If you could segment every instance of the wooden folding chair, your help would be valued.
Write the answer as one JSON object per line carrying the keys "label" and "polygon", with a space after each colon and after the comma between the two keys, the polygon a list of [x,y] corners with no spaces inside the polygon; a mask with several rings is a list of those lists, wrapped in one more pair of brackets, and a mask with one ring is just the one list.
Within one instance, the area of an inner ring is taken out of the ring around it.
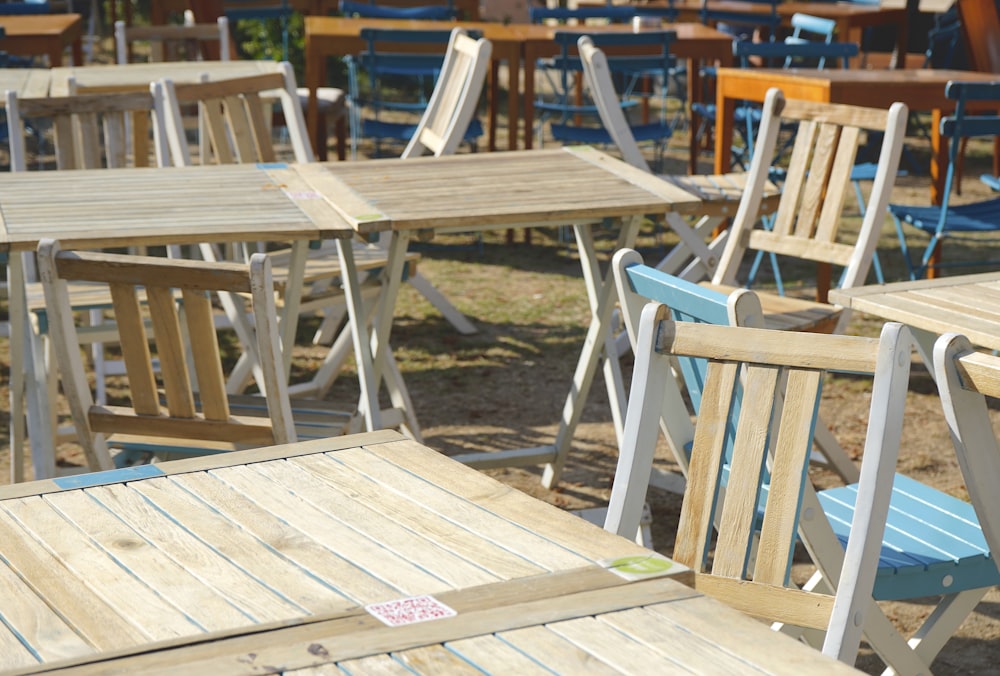
{"label": "wooden folding chair", "polygon": [[[744,284],[749,251],[793,258],[818,266],[816,301],[767,293],[760,294],[768,328],[830,332],[842,332],[849,319],[849,312],[827,302],[826,294],[832,283],[832,265],[843,268],[837,287],[847,288],[864,283],[870,269],[899,165],[907,117],[907,106],[896,102],[887,110],[785,99],[776,88],[767,93],[745,191],[731,225],[729,236],[709,286],[727,293]],[[857,234],[842,232],[844,201],[852,191],[851,175],[865,131],[883,133],[869,204]],[[777,146],[778,135],[789,123],[798,126],[787,164],[779,202],[770,230],[759,225],[758,214]]]}
{"label": "wooden folding chair", "polygon": [[[902,325],[887,323],[879,339],[780,332],[770,330],[672,321],[667,307],[653,302],[643,308],[625,436],[605,528],[626,536],[634,535],[645,493],[664,400],[663,384],[670,376],[673,356],[708,360],[690,455],[688,478],[673,557],[697,571],[696,587],[743,611],[775,621],[825,631],[824,653],[853,664],[867,618],[882,615],[871,599],[891,496],[884,488],[896,466],[909,371],[910,337]],[[860,480],[853,491],[855,509],[846,522],[828,521],[806,470],[823,380],[827,372],[873,376],[870,416]],[[828,547],[817,565],[835,593],[825,594],[791,588],[790,575],[797,530],[808,547],[822,539]]]}
{"label": "wooden folding chair", "polygon": [[[6,92],[6,116],[12,171],[25,171],[36,165],[43,167],[49,156],[47,147],[35,147],[36,162],[29,161],[27,139],[32,138],[39,144],[48,141],[31,128],[52,127],[52,154],[57,170],[75,170],[158,165],[167,155],[163,117],[149,90],[143,92],[71,95],[63,97],[21,98],[13,91]],[[41,285],[37,281],[34,253],[24,253],[8,260],[8,287],[12,315],[34,317],[32,324],[26,331],[11,331],[11,364],[26,365],[28,352],[37,360],[44,359],[48,346],[45,341],[46,309]],[[11,476],[13,482],[23,481],[24,442],[26,437],[24,407],[26,369],[44,372],[44,363],[11,369]],[[75,284],[70,293],[74,308],[90,311],[91,320],[98,323],[106,299],[86,288]],[[105,400],[104,382],[110,363],[105,359],[102,342],[96,338],[91,341],[99,401]],[[50,402],[55,400],[57,382],[55,371],[50,369],[49,395],[40,399]],[[46,416],[55,427],[55,410],[45,403],[51,414]],[[55,459],[53,454],[44,460],[53,472]],[[36,456],[35,463],[44,461]]]}
{"label": "wooden folding chair", "polygon": [[[265,112],[276,96],[285,118],[295,159],[302,164],[313,160],[291,66],[286,62],[278,73],[191,84],[175,84],[169,78],[153,84],[153,93],[165,110],[167,137],[174,163],[182,167],[193,163],[179,110],[185,105],[198,105],[205,138],[201,144],[203,164],[221,163],[274,162],[277,158]],[[293,346],[299,316],[320,311],[331,323],[349,315],[349,327],[367,325],[367,311],[363,309],[362,297],[369,298],[369,308],[376,302],[383,286],[375,273],[386,265],[386,253],[375,245],[337,240],[309,248],[305,242],[278,248],[259,242],[244,242],[242,251],[232,252],[229,257],[246,260],[251,250],[267,251],[272,261],[282,312],[281,343]],[[392,362],[387,385],[395,408],[385,411],[386,421],[376,406],[377,396],[372,383],[362,385],[363,399],[361,412],[369,429],[403,425],[410,435],[419,438],[419,428],[403,379]],[[316,378],[292,392],[320,397],[331,387],[337,371],[352,347],[362,364],[371,362],[367,341],[353,330],[345,330],[335,342]],[[247,384],[252,366],[252,353],[246,351],[230,375],[229,392],[240,392]],[[232,324],[238,327],[246,317],[240,299],[225,294],[219,297]],[[223,254],[205,242],[199,246],[203,258],[217,261]],[[374,279],[362,289],[359,269],[372,272]],[[285,350],[285,371],[290,372],[291,350]],[[366,381],[371,376],[362,365],[358,376]],[[412,267],[417,260],[415,254],[410,260]]]}
{"label": "wooden folding chair", "polygon": [[[114,467],[109,446],[155,454],[205,454],[250,447],[296,442],[297,438],[334,436],[345,432],[351,416],[326,410],[296,421],[287,394],[269,261],[264,254],[255,254],[248,265],[90,252],[61,251],[58,242],[44,239],[38,247],[39,266],[49,312],[52,339],[64,389],[90,470],[102,470]],[[95,405],[77,346],[88,328],[77,325],[68,290],[70,282],[85,282],[107,288],[126,370],[124,384],[128,405]],[[210,292],[246,294],[253,298],[251,324],[255,340],[248,348],[255,353],[257,386],[263,396],[230,401],[225,390],[225,374]],[[155,357],[159,364],[159,379],[151,366]]]}

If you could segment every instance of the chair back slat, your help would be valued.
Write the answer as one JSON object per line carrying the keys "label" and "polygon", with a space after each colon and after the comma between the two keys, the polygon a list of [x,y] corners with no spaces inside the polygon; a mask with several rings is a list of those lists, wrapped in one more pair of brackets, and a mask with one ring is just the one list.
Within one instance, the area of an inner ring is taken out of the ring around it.
{"label": "chair back slat", "polygon": [[214,319],[214,312],[210,297],[205,291],[185,289],[182,293],[184,320],[187,326],[190,351],[194,365],[202,411],[206,419],[224,421],[229,419],[230,411],[217,334]]}
{"label": "chair back slat", "polygon": [[126,371],[129,375],[129,384],[132,395],[132,405],[138,415],[159,416],[160,406],[148,336],[145,327],[141,306],[134,285],[126,283],[110,283],[110,288],[113,307],[119,334],[119,339]]}
{"label": "chair back slat", "polygon": [[165,287],[148,287],[146,291],[156,350],[160,363],[160,370],[165,396],[165,405],[171,416],[181,418],[194,418],[196,413],[195,399],[186,357],[186,352],[176,302],[172,290]]}

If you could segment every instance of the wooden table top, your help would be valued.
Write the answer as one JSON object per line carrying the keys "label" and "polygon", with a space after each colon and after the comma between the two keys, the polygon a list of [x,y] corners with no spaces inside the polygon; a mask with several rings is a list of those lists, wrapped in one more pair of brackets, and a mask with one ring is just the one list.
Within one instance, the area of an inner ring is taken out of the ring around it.
{"label": "wooden table top", "polygon": [[973,344],[996,350],[1000,349],[1000,272],[960,275],[879,285],[869,285],[843,290],[830,290],[830,300],[845,307],[893,321],[902,322],[912,327],[935,334],[958,332],[965,334]]}
{"label": "wooden table top", "polygon": [[212,79],[219,79],[241,77],[278,72],[280,63],[268,60],[235,60],[231,61],[206,61],[115,64],[58,67],[52,69],[50,92],[53,96],[67,95],[69,91],[68,84],[72,77],[80,91],[97,89],[105,91],[124,90],[146,87],[151,83],[162,78],[170,78],[177,82],[198,82],[205,73]]}
{"label": "wooden table top", "polygon": [[614,671],[679,669],[777,673],[848,673],[850,669],[686,587],[691,572],[682,566],[502,484],[392,431],[383,431],[0,488],[0,532],[5,543],[0,575],[5,601],[0,610],[0,666],[31,671],[76,666],[74,673],[212,671],[228,674],[294,670],[335,663],[355,672],[403,664],[421,674],[472,664],[487,672],[547,668],[567,674],[583,666]]}
{"label": "wooden table top", "polygon": [[0,16],[0,24],[4,29],[6,38],[16,38],[46,36],[59,36],[82,25],[82,18],[80,14],[66,13],[52,13],[54,14],[18,15],[8,15]]}
{"label": "wooden table top", "polygon": [[[49,92],[51,73],[51,69],[41,68],[0,68],[0,91],[14,90],[20,98],[26,97],[38,98],[47,96]],[[0,105],[5,105],[5,96]]]}
{"label": "wooden table top", "polygon": [[685,213],[696,212],[701,200],[673,185],[592,148],[582,146],[562,149],[466,154],[437,158],[388,159],[357,162],[338,162],[298,166],[305,180],[325,195],[360,233],[385,230],[462,230],[551,225],[584,222],[674,210]]}
{"label": "wooden table top", "polygon": [[58,237],[65,248],[79,247],[88,248],[146,244],[150,245],[210,241],[242,241],[252,239],[348,238],[354,231],[326,201],[301,180],[293,165],[277,163],[269,165],[233,165],[158,169],[111,169],[96,171],[35,171],[5,175],[0,185],[0,251],[33,250],[41,238]]}

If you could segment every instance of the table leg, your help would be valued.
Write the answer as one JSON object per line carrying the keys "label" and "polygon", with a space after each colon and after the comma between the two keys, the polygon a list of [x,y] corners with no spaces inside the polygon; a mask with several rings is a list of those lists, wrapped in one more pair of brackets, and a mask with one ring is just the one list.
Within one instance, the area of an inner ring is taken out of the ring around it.
{"label": "table leg", "polygon": [[25,283],[23,254],[10,254],[8,261],[8,283],[11,363],[22,373],[11,377],[10,406],[11,475],[13,480],[23,480],[23,459],[24,425],[26,421],[35,480],[55,477],[55,441],[52,424],[53,411],[47,395],[47,370],[40,338],[32,329],[28,310]]}
{"label": "table leg", "polygon": [[532,50],[526,48],[524,55],[523,70],[524,68],[524,79],[523,114],[524,127],[525,149],[532,149],[533,145],[534,106],[535,90],[535,66],[536,58]]}
{"label": "table leg", "polygon": [[[554,445],[554,455],[545,467],[542,482],[545,487],[552,488],[558,483],[595,374],[601,356],[606,360],[604,368],[617,438],[621,439],[625,400],[621,374],[616,364],[607,364],[618,359],[611,334],[611,315],[617,300],[612,272],[610,268],[602,279],[593,245],[592,226],[574,226],[592,313],[591,321],[573,379],[572,386],[564,406],[559,430]],[[618,249],[633,246],[643,219],[640,215],[623,221],[617,244]]]}
{"label": "table leg", "polygon": [[497,109],[499,89],[499,61],[494,59],[491,62],[488,81],[487,94],[487,104],[489,116],[488,150],[492,152],[496,150],[496,130],[498,115]]}
{"label": "table leg", "polygon": [[701,61],[697,59],[688,59],[687,92],[689,127],[689,173],[696,175],[699,151],[699,140],[696,133],[701,120],[696,115],[691,104],[701,101],[702,86],[700,69]]}
{"label": "table leg", "polygon": [[[511,51],[508,58],[508,150],[515,150],[519,149],[520,109],[520,72],[521,68],[520,47]],[[526,99],[525,105],[526,109],[528,104]]]}
{"label": "table leg", "polygon": [[311,37],[307,32],[305,48],[306,59],[305,64],[305,75],[306,85],[309,90],[309,97],[307,107],[307,126],[309,137],[313,139],[314,153],[319,154],[319,149],[317,141],[319,126],[319,108],[317,96],[317,90],[326,81],[326,58],[319,46],[312,41]]}
{"label": "table leg", "polygon": [[354,260],[353,243],[351,239],[337,239],[336,243],[341,265],[341,277],[345,294],[358,372],[358,376],[361,393],[360,400],[360,411],[364,417],[367,432],[381,428],[381,414],[370,343],[367,339],[366,320],[360,290],[360,281]]}
{"label": "table leg", "polygon": [[733,139],[733,129],[736,101],[724,96],[721,87],[717,90],[716,103],[715,155],[714,173],[721,174],[729,172],[731,164],[731,151]]}

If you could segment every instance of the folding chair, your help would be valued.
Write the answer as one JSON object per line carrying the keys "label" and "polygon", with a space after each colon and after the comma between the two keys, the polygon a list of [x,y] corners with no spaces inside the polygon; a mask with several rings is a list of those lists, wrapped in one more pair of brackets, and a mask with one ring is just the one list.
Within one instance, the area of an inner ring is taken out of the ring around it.
{"label": "folding chair", "polygon": [[[832,282],[845,289],[865,282],[870,269],[899,163],[907,115],[907,106],[897,102],[887,110],[785,99],[777,88],[767,92],[745,191],[743,195],[710,286],[725,293],[744,285],[748,253],[760,251],[818,265],[815,301],[769,293],[760,295],[768,328],[833,332],[842,332],[850,316],[843,308],[826,302],[826,294]],[[857,234],[841,232],[843,206],[850,191],[853,167],[865,132],[882,133],[879,160],[867,209]],[[785,169],[785,177],[771,229],[757,227],[763,188],[770,174],[780,132],[791,123],[797,128]],[[832,265],[843,267],[839,281],[833,282]]]}
{"label": "folding chair", "polygon": [[[770,620],[825,631],[824,653],[852,664],[856,656],[867,616],[879,614],[871,598],[890,500],[883,483],[892,475],[898,453],[909,368],[910,334],[899,324],[887,324],[880,339],[777,332],[766,330],[671,321],[667,307],[652,302],[643,310],[625,436],[605,528],[626,536],[636,532],[637,504],[645,495],[664,398],[662,385],[671,372],[671,357],[691,357],[709,360],[691,450],[688,480],[672,557],[696,570],[696,587],[738,609]],[[805,470],[824,376],[829,371],[873,376],[869,426],[853,514],[843,523],[827,521]],[[836,545],[817,565],[829,581],[832,594],[795,590],[789,583],[797,527],[803,534],[808,529]],[[842,545],[833,530],[846,534]]]}
{"label": "folding chair", "polygon": [[[6,112],[12,171],[26,171],[30,165],[26,138],[29,134],[24,119],[31,118],[35,123],[52,125],[55,168],[62,170],[91,169],[159,165],[167,156],[162,110],[156,108],[153,96],[148,92],[74,95],[65,97],[19,98],[14,90],[6,93]],[[8,287],[12,313],[21,316],[30,313],[33,325],[11,333],[11,364],[23,364],[29,340],[33,357],[42,360],[49,347],[47,337],[48,317],[41,286],[38,282],[34,253],[25,253],[8,260]],[[12,482],[23,481],[25,428],[24,401],[26,383],[24,369],[13,368],[10,383],[11,412]],[[86,313],[95,324],[100,322],[106,298],[83,285],[72,285],[70,293],[74,308]],[[89,341],[95,368],[98,401],[105,401],[105,380],[112,363],[105,358],[102,339],[94,338]],[[56,387],[55,370],[49,370],[51,377],[45,407],[52,411],[51,424],[55,426],[55,415],[50,403],[55,401]],[[34,372],[45,372],[44,364],[33,366]]]}
{"label": "folding chair", "polygon": [[[941,206],[925,206],[890,204],[888,208],[894,219],[901,250],[911,279],[918,279],[946,268],[984,265],[995,261],[979,259],[943,261],[942,248],[946,241],[965,239],[974,244],[1000,231],[1000,197],[954,205],[952,194],[960,181],[959,166],[962,161],[962,147],[965,139],[986,136],[995,138],[1000,136],[1000,114],[969,110],[970,106],[978,109],[977,102],[1000,102],[1000,82],[982,83],[950,82],[946,85],[945,97],[956,102],[954,113],[941,119],[941,137],[950,138],[948,160]],[[912,252],[905,225],[925,233],[929,238],[922,252]]]}
{"label": "folding chair", "polygon": [[[323,409],[297,421],[293,416],[284,375],[269,261],[265,255],[256,254],[247,265],[98,253],[61,251],[58,242],[44,239],[39,246],[39,266],[50,316],[52,338],[65,391],[89,469],[104,470],[114,467],[110,446],[163,456],[216,453],[235,449],[295,442],[299,438],[335,436],[345,431],[351,417]],[[77,327],[68,293],[68,282],[83,281],[107,288],[125,364],[129,405],[101,406],[94,403],[78,349],[84,327]],[[209,291],[250,295],[253,299],[252,327],[255,340],[248,348],[256,353],[258,387],[263,396],[230,401],[226,393],[223,364]],[[152,369],[154,354],[160,365],[159,383]]]}
{"label": "folding chair", "polygon": [[[719,227],[725,219],[733,216],[747,186],[748,175],[743,172],[719,175],[659,175],[663,179],[699,196],[703,205],[703,216],[692,225],[679,215],[671,212],[665,213],[665,220],[681,240],[656,266],[662,270],[695,281],[711,276],[715,271],[728,231]],[[580,56],[590,92],[604,127],[626,162],[646,171],[650,169],[638,145],[635,135],[618,102],[607,57],[594,43],[591,36],[580,36],[578,43]],[[776,208],[780,191],[772,182],[766,181],[764,187],[765,192],[760,205],[761,213],[769,213]]]}
{"label": "folding chair", "polygon": [[[339,239],[309,246],[303,241],[289,247],[273,247],[261,242],[247,242],[239,249],[225,254],[205,242],[198,247],[206,260],[233,259],[247,261],[252,251],[267,251],[272,263],[283,316],[281,331],[282,345],[293,346],[300,315],[319,312],[336,327],[347,312],[350,320],[328,352],[331,373],[324,372],[324,386],[318,389],[318,379],[291,388],[294,394],[322,397],[333,382],[351,348],[363,363],[370,363],[369,346],[351,327],[367,324],[367,314],[383,288],[377,274],[386,263],[386,253],[376,246]],[[175,166],[186,166],[192,162],[180,115],[180,106],[198,104],[208,141],[202,144],[206,153],[200,160],[205,163],[275,162],[276,156],[263,110],[271,105],[269,97],[277,96],[285,117],[296,161],[311,162],[312,155],[290,65],[286,63],[279,73],[192,84],[175,84],[167,79],[153,85],[154,95],[166,111],[167,138]],[[360,409],[367,428],[402,426],[412,437],[421,434],[401,376],[395,368],[387,380],[394,407],[383,412],[378,406],[371,374],[359,369],[363,400]],[[231,324],[238,330],[245,345],[251,338],[246,327],[242,300],[230,294],[219,296]],[[245,351],[229,376],[229,392],[241,392],[247,386],[253,365],[253,351]],[[290,372],[291,350],[286,350],[283,357],[286,373]],[[355,278],[363,271],[367,279]],[[366,310],[363,298],[370,299]]]}

